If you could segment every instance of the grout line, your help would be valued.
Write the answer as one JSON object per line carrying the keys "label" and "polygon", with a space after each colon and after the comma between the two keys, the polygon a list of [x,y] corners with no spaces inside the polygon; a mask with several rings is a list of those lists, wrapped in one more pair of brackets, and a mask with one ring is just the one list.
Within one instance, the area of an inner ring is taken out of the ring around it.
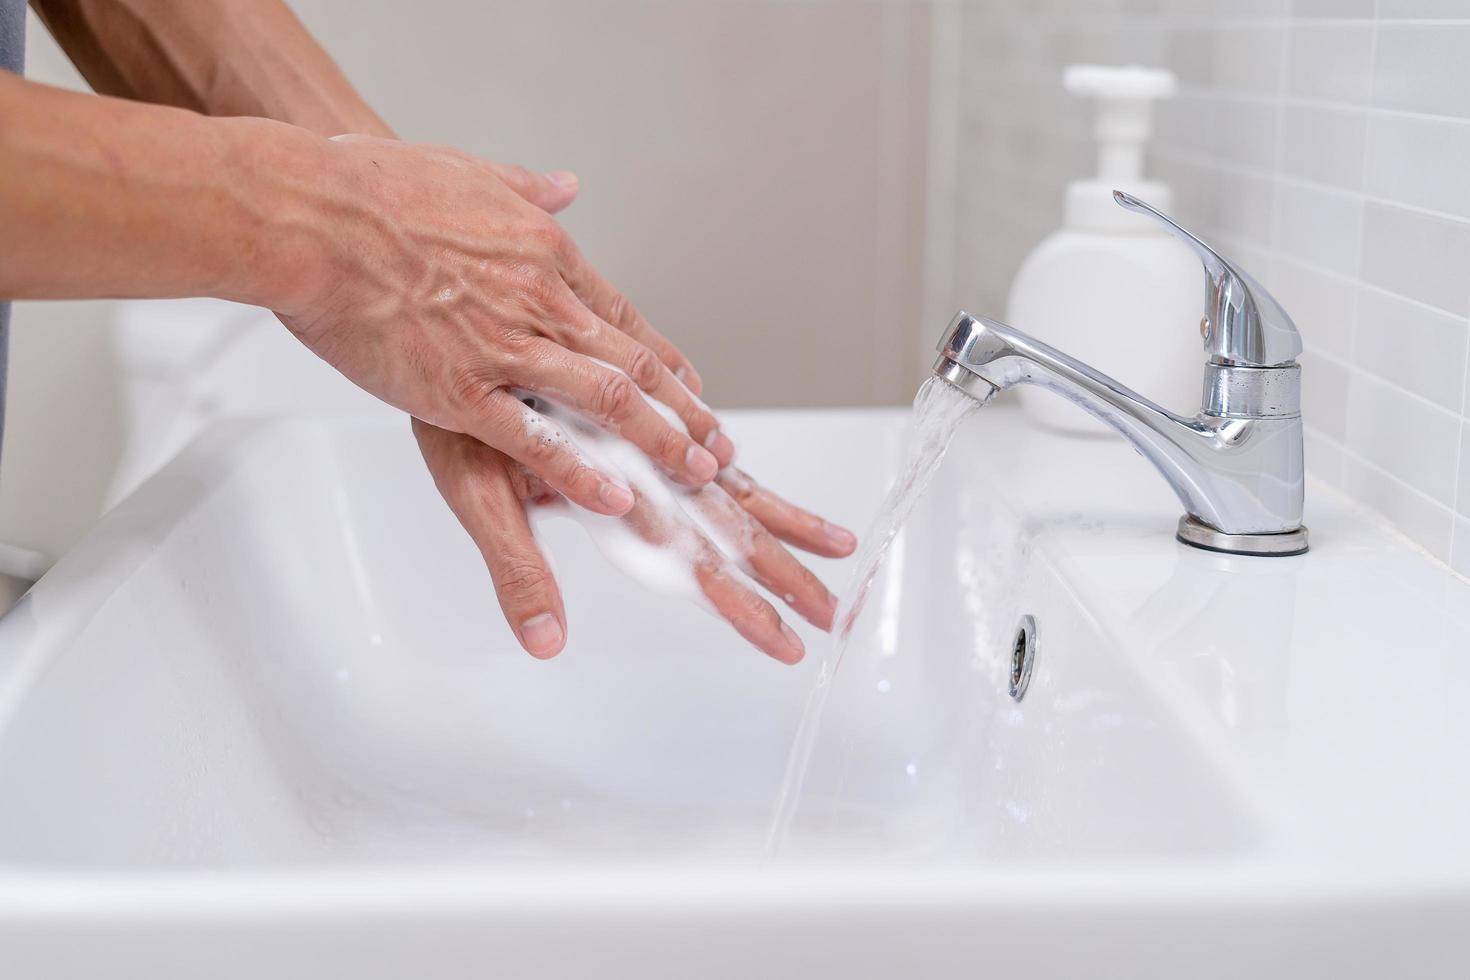
{"label": "grout line", "polygon": [[[1282,97],[1282,103],[1289,107],[1344,112],[1358,112],[1375,116],[1437,122],[1454,125],[1470,125],[1470,117],[1357,102],[1313,98],[1288,94]],[[1232,90],[1181,82],[1178,94],[1197,99],[1254,104],[1269,104],[1274,101],[1272,96],[1241,90]]]}
{"label": "grout line", "polygon": [[[1309,355],[1342,371],[1346,399],[1376,383],[1383,394],[1405,398],[1418,410],[1428,409],[1435,419],[1470,424],[1470,342],[1463,347],[1464,378],[1458,412],[1359,364],[1365,328],[1363,299],[1383,297],[1406,304],[1404,308],[1449,317],[1464,330],[1470,330],[1470,317],[1365,280],[1366,218],[1368,205],[1458,226],[1470,225],[1470,213],[1450,213],[1369,192],[1373,141],[1392,121],[1403,120],[1448,127],[1455,134],[1470,126],[1470,117],[1373,104],[1384,32],[1419,26],[1470,27],[1470,18],[1386,18],[1378,0],[1367,17],[1341,18],[1304,16],[1285,11],[1279,15],[1231,17],[1228,12],[1171,14],[1058,12],[1041,17],[1005,11],[989,11],[1001,33],[1010,33],[1030,47],[1061,43],[1085,33],[1105,33],[1104,48],[1141,52],[1166,67],[1179,63],[1177,32],[1199,32],[1199,43],[1212,44],[1250,30],[1282,30],[1278,82],[1265,92],[1230,90],[1215,83],[1181,83],[1181,101],[1189,102],[1255,106],[1277,114],[1265,122],[1277,142],[1257,164],[1224,159],[1200,148],[1203,141],[1172,142],[1155,134],[1149,149],[1160,170],[1177,168],[1174,182],[1203,188],[1218,202],[1222,177],[1269,182],[1246,190],[1266,196],[1270,210],[1263,242],[1248,235],[1225,236],[1278,271],[1317,275],[1323,286],[1353,289],[1346,306],[1347,335],[1332,353],[1308,343]],[[1370,30],[1365,102],[1338,101],[1289,94],[1296,26],[1305,26],[1317,33],[1344,26],[1360,42],[1362,29]],[[1053,105],[1054,72],[1029,64],[992,64],[998,77],[1024,90],[1026,99],[982,107],[967,88],[960,127],[968,140],[978,127],[998,130],[1035,144],[1038,153],[1067,147],[1074,135],[1069,127],[1048,124],[1024,105]],[[1364,141],[1356,188],[1286,172],[1286,143],[1293,108],[1335,114],[1361,128]],[[1323,195],[1323,203],[1357,211],[1358,231],[1349,271],[1330,268],[1284,250],[1287,195],[1293,191]],[[1462,439],[1454,447],[1456,467],[1449,506],[1349,446],[1351,431],[1345,418],[1341,441],[1309,425],[1314,438],[1340,456],[1343,484],[1354,468],[1382,483],[1390,511],[1401,496],[1403,506],[1429,505],[1434,520],[1450,517],[1449,559],[1454,556],[1456,521],[1470,517],[1456,510],[1461,493]],[[1019,170],[1004,161],[992,171],[1005,179],[1017,179],[1028,194],[1041,190],[1035,169]],[[1403,527],[1376,506],[1364,504],[1403,534]]]}
{"label": "grout line", "polygon": [[1273,258],[1282,259],[1318,274],[1338,280],[1345,284],[1367,289],[1381,295],[1402,301],[1418,309],[1461,321],[1466,321],[1466,315],[1438,307],[1418,299],[1401,294],[1371,282],[1362,280],[1350,274],[1320,266],[1288,253],[1283,253],[1269,246],[1258,246],[1261,250],[1271,252]]}
{"label": "grout line", "polygon": [[[1234,17],[1227,12],[1207,14],[1169,13],[1161,14],[1118,12],[1059,12],[1048,15],[1027,14],[1020,17],[1007,17],[1004,12],[986,11],[994,21],[1011,30],[1024,29],[1038,31],[1073,28],[1131,30],[1201,29],[1227,31],[1298,25],[1315,26],[1359,26],[1375,23],[1377,17],[1334,17],[1288,13],[1277,15],[1246,14]],[[1393,17],[1381,19],[1395,27],[1426,26],[1470,26],[1470,17]]]}
{"label": "grout line", "polygon": [[[1448,563],[1454,568],[1460,520],[1458,518],[1470,516],[1459,512],[1459,505],[1464,489],[1461,484],[1464,478],[1465,468],[1464,447],[1465,443],[1464,430],[1467,408],[1470,404],[1470,364],[1470,344],[1467,344],[1462,366],[1462,389],[1460,413],[1461,417],[1461,429],[1456,440],[1454,478],[1452,488],[1451,518]],[[1375,13],[1381,10],[1382,0],[1375,0]]]}
{"label": "grout line", "polygon": [[1418,310],[1460,321],[1470,330],[1470,323],[1465,315],[1446,310],[1418,299],[1400,294],[1377,284],[1361,279],[1356,279],[1357,284],[1361,288],[1382,296],[1398,300]]}
{"label": "grout line", "polygon": [[[1285,126],[1286,116],[1285,101],[1287,80],[1291,70],[1293,55],[1292,35],[1290,31],[1283,31],[1282,36],[1275,104],[1274,146],[1272,154],[1272,171],[1279,174],[1283,171],[1285,156]],[[1284,207],[1279,182],[1273,182],[1271,189],[1271,214],[1268,244],[1279,253],[1282,233],[1282,212]]]}
{"label": "grout line", "polygon": [[[1344,358],[1314,345],[1306,344],[1306,350],[1312,357],[1330,362],[1335,366],[1345,371],[1381,385],[1398,394],[1405,396],[1419,406],[1447,416],[1450,421],[1461,421],[1461,416],[1455,410],[1429,399],[1415,391]],[[1466,353],[1470,353],[1469,345]]]}
{"label": "grout line", "polygon": [[1360,508],[1382,523],[1384,527],[1433,561],[1466,581],[1470,580],[1451,565],[1452,551],[1441,557],[1427,544],[1409,532],[1404,524],[1379,507],[1360,498],[1348,485],[1347,465],[1351,462],[1376,473],[1386,481],[1392,490],[1406,490],[1412,496],[1420,498],[1420,503],[1427,503],[1441,511],[1447,511],[1452,535],[1455,522],[1454,512],[1399,481],[1393,474],[1360,457],[1350,449],[1327,436],[1317,433],[1316,438],[1329,444],[1343,454],[1344,469],[1342,482],[1337,484],[1318,476],[1317,478],[1340,493],[1355,507]]}
{"label": "grout line", "polygon": [[1273,181],[1303,189],[1359,200],[1365,203],[1392,208],[1460,225],[1470,225],[1470,215],[1459,215],[1372,194],[1362,190],[1355,190],[1294,175],[1230,161],[1218,162],[1220,158],[1207,152],[1183,149],[1180,144],[1161,140],[1154,144],[1155,150],[1162,150],[1164,155],[1204,170],[1214,170],[1224,174],[1258,180]]}
{"label": "grout line", "polygon": [[[1363,331],[1362,319],[1361,284],[1364,278],[1367,209],[1364,203],[1357,215],[1357,240],[1353,264],[1354,280],[1360,287],[1352,289],[1347,344],[1351,366],[1359,364],[1360,338]],[[1361,394],[1363,381],[1355,367],[1350,367],[1347,376],[1343,424],[1345,440],[1353,436],[1353,394],[1355,387]],[[1373,119],[1370,115],[1365,123],[1362,157],[1359,168],[1359,191],[1366,198]],[[1370,100],[1375,87],[1378,35],[1376,22],[1371,30],[1367,77],[1368,89]],[[1375,0],[1375,14],[1379,0]]]}
{"label": "grout line", "polygon": [[1262,250],[1272,252],[1272,257],[1278,261],[1283,260],[1290,264],[1317,275],[1337,281],[1341,284],[1351,286],[1403,303],[1414,309],[1458,321],[1470,331],[1470,319],[1466,315],[1447,310],[1416,298],[1399,293],[1373,282],[1314,263],[1295,255],[1266,246],[1257,246]]}
{"label": "grout line", "polygon": [[[1452,526],[1455,513],[1453,508],[1405,481],[1397,475],[1363,456],[1349,445],[1334,439],[1314,427],[1310,427],[1316,437],[1331,443],[1344,454],[1344,457],[1375,473],[1394,485],[1395,489],[1400,490],[1417,499],[1419,503],[1428,505],[1449,515]],[[1376,511],[1379,509],[1367,504],[1362,504]],[[1355,497],[1355,502],[1364,503]]]}
{"label": "grout line", "polygon": [[[1460,513],[1459,503],[1466,489],[1461,484],[1465,477],[1466,463],[1464,450],[1465,442],[1465,427],[1467,423],[1467,412],[1470,412],[1470,343],[1467,343],[1462,366],[1463,383],[1460,412],[1461,419],[1459,437],[1456,442],[1455,458],[1455,478],[1453,482],[1453,501],[1451,509],[1456,518],[1470,518],[1470,513]],[[1450,555],[1449,560],[1453,565],[1459,529],[1459,520],[1451,520]]]}

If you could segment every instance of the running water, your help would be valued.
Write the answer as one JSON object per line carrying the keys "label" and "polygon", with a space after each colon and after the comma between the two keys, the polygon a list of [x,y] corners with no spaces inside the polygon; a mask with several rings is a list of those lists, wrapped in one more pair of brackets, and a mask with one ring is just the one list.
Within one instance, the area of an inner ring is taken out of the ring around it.
{"label": "running water", "polygon": [[785,842],[799,801],[830,689],[857,620],[893,542],[939,468],[953,436],[960,424],[983,404],[942,379],[932,376],[921,385],[913,404],[907,461],[873,522],[855,559],[854,572],[843,594],[834,617],[834,643],[830,654],[822,663],[816,681],[809,692],[788,759],[767,842],[767,857],[775,857]]}

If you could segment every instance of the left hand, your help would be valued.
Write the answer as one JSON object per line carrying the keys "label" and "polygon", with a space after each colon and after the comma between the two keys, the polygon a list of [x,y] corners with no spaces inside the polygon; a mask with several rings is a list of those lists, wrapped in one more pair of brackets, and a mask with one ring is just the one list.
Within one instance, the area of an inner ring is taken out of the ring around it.
{"label": "left hand", "polygon": [[[481,551],[506,618],[522,646],[533,656],[547,659],[562,651],[567,637],[565,608],[555,577],[529,526],[526,507],[559,501],[558,495],[514,460],[468,436],[412,420],[422,454],[444,499]],[[713,483],[694,492],[692,504],[714,527],[730,531],[722,537],[743,542],[747,550],[734,560],[771,593],[785,597],[792,609],[825,631],[831,627],[837,601],[824,584],[779,542],[784,541],[825,557],[841,557],[851,552],[856,540],[849,534],[792,505],[730,467]],[[754,646],[783,663],[794,664],[804,656],[804,646],[773,606],[748,585],[745,577],[678,508],[662,508],[639,494],[633,508],[621,518],[642,540],[658,548],[692,541],[694,554],[689,557],[692,578],[718,614]]]}
{"label": "left hand", "polygon": [[[413,419],[413,427],[421,452],[440,492],[485,559],[504,614],[522,646],[535,658],[552,658],[564,648],[567,637],[565,608],[556,580],[529,527],[525,506],[558,499],[552,490],[509,457],[469,436]],[[823,557],[845,557],[857,547],[855,535],[783,500],[732,466],[726,466],[716,481],[699,491],[701,506],[719,522],[746,524],[740,538],[750,543],[750,553],[736,557],[760,584],[777,596],[790,596],[792,608],[821,629],[830,630],[837,600],[818,579],[781,545],[782,541]],[[697,528],[685,526],[703,544],[693,572],[701,590],[719,612],[746,640],[782,663],[796,663],[804,654],[803,646],[772,605],[748,587],[743,578]],[[686,357],[647,322],[627,300],[599,280],[598,304],[613,326],[648,347],[697,397],[703,382]],[[553,182],[520,168],[496,164],[502,179],[525,199],[551,213],[567,206],[575,195],[574,182]],[[667,519],[640,499],[623,518],[645,541],[662,546],[674,529],[662,526]]]}

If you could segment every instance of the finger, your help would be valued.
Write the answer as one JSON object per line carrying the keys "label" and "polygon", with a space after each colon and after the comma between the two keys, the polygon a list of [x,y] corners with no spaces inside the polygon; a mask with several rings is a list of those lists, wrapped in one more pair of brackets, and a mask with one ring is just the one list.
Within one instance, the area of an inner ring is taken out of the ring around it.
{"label": "finger", "polygon": [[534,657],[546,660],[564,649],[566,639],[564,601],[545,557],[531,531],[509,459],[471,437],[443,430],[415,420],[414,430],[435,483],[453,513],[479,549],[491,575],[502,611],[524,649]]}
{"label": "finger", "polygon": [[693,570],[697,585],[721,617],[731,624],[742,637],[772,658],[792,665],[804,657],[804,647],[800,639],[782,619],[773,606],[747,586],[740,573],[701,532],[679,513],[658,507],[640,494],[638,504],[623,519],[631,529],[650,544],[663,549],[682,540],[693,550]]}
{"label": "finger", "polygon": [[749,575],[768,591],[783,598],[788,605],[814,625],[830,631],[838,600],[816,576],[779,543],[773,535],[716,485],[703,489],[693,496],[691,503],[702,521],[712,529],[712,535]]}
{"label": "finger", "polygon": [[772,658],[787,664],[795,664],[803,658],[805,650],[800,639],[770,603],[746,586],[737,571],[727,561],[716,561],[695,566],[695,577],[701,590],[713,605],[720,616],[728,621],[742,637]]}
{"label": "finger", "polygon": [[712,453],[720,467],[728,466],[734,460],[735,446],[721,430],[718,421],[708,407],[680,382],[651,349],[608,324],[573,296],[567,296],[566,329],[557,332],[555,325],[549,325],[557,340],[570,349],[611,364],[630,378],[641,390],[672,411],[693,440]]}
{"label": "finger", "polygon": [[675,480],[689,487],[704,486],[714,479],[720,466],[712,453],[694,442],[687,433],[655,410],[627,375],[547,341],[540,341],[532,364],[523,373],[523,383],[528,389],[568,402],[569,406],[637,446]]}
{"label": "finger", "polygon": [[653,328],[628,299],[611,286],[585,259],[569,238],[564,244],[559,259],[563,278],[586,307],[609,324],[653,351],[660,360],[692,394],[697,395],[702,391],[702,380],[692,364],[675,345]]}
{"label": "finger", "polygon": [[521,166],[490,161],[483,161],[502,181],[524,199],[549,213],[556,213],[569,205],[577,195],[579,186],[576,175],[568,171],[554,171],[543,174],[535,173]]}
{"label": "finger", "polygon": [[618,477],[601,471],[567,435],[560,425],[537,412],[503,389],[493,389],[479,396],[478,404],[462,412],[461,430],[516,460],[556,491],[578,505],[594,512],[614,516],[624,515],[635,504],[632,490]]}
{"label": "finger", "polygon": [[845,557],[855,550],[858,541],[852,532],[792,504],[758,484],[737,467],[727,467],[717,478],[717,484],[746,511],[780,540],[818,555],[836,558]]}

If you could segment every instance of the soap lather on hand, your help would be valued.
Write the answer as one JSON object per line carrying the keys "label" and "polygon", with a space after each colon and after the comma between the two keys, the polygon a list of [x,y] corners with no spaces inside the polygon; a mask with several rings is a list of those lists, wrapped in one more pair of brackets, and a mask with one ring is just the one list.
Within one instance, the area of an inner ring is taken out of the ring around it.
{"label": "soap lather on hand", "polygon": [[755,582],[784,600],[799,615],[825,631],[832,627],[836,596],[783,546],[782,541],[823,556],[842,557],[854,550],[854,536],[770,492],[732,464],[721,469],[714,481],[696,489],[680,485],[656,469],[637,447],[551,399],[523,393],[525,425],[532,436],[563,447],[610,481],[629,488],[635,504],[618,517],[576,507],[518,463],[483,444],[416,422],[414,428],[445,498],[482,550],[508,621],[532,656],[553,657],[566,644],[563,598],[527,519],[535,511],[565,514],[579,521],[611,563],[649,587],[695,600],[732,625],[742,637],[776,660],[793,665],[804,656],[804,645],[772,605],[752,587]]}
{"label": "soap lather on hand", "polygon": [[771,494],[732,467],[735,448],[699,395],[701,380],[688,359],[595,270],[551,214],[572,202],[578,183],[570,174],[539,175],[454,151],[365,136],[341,136],[316,149],[352,177],[352,213],[369,216],[361,235],[314,238],[327,252],[299,292],[271,306],[305,344],[370,393],[411,413],[420,449],[442,495],[483,554],[506,618],[524,649],[539,658],[556,656],[568,641],[562,594],[528,524],[523,502],[563,500],[606,548],[614,529],[642,545],[643,557],[624,568],[682,561],[693,590],[750,642],[777,660],[794,664],[804,653],[801,641],[740,571],[789,601],[793,609],[821,628],[829,628],[836,604],[829,592],[779,542],[837,558],[853,551],[856,538]]}
{"label": "soap lather on hand", "polygon": [[[0,298],[25,299],[209,296],[270,309],[305,346],[366,392],[408,414],[439,490],[486,557],[505,613],[523,647],[540,658],[556,655],[567,641],[562,598],[526,521],[523,500],[555,497],[630,529],[639,541],[688,562],[700,593],[757,646],[781,660],[796,660],[802,649],[772,608],[743,583],[731,558],[821,626],[830,619],[830,596],[776,543],[775,537],[833,556],[850,553],[854,539],[747,483],[730,468],[735,448],[698,396],[700,380],[692,365],[596,270],[553,216],[578,194],[578,180],[569,171],[538,173],[450,148],[400,141],[280,0],[257,0],[239,17],[234,3],[194,1],[151,4],[144,45],[132,5],[32,2],[87,78],[106,98],[36,84],[0,69],[0,174],[26,174],[27,180],[0,179]],[[635,480],[628,466],[599,465],[564,433],[572,413],[656,470],[652,479]],[[524,391],[566,408],[569,418],[549,421],[519,400]],[[674,506],[653,506],[664,492],[681,495]],[[0,68],[16,65],[9,44]]]}

